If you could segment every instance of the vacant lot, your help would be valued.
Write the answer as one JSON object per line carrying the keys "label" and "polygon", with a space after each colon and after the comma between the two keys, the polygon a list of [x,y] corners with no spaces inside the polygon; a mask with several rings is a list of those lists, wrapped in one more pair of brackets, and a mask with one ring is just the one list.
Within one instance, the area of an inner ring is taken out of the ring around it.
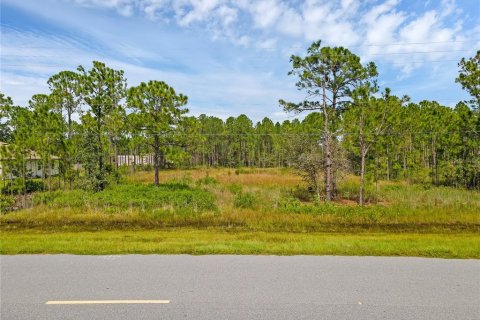
{"label": "vacant lot", "polygon": [[347,177],[339,185],[339,200],[331,205],[315,201],[294,171],[285,169],[197,169],[163,171],[160,178],[163,183],[159,188],[152,186],[153,172],[139,172],[125,176],[122,182],[98,193],[76,190],[36,193],[30,200],[32,207],[0,216],[1,253],[68,253],[91,254],[126,253],[181,253],[204,254],[213,253],[391,255],[480,258],[480,193],[443,187],[428,187],[397,182],[380,182],[367,188],[368,206],[360,207],[355,204],[358,182],[355,177]]}

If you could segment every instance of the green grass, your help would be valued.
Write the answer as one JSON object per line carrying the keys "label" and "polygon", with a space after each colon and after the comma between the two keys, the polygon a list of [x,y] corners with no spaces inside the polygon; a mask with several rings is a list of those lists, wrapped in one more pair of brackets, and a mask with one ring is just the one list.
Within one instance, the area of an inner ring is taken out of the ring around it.
{"label": "green grass", "polygon": [[255,254],[278,255],[359,255],[384,256],[410,256],[448,258],[480,258],[480,235],[476,234],[425,235],[413,234],[347,234],[307,233],[230,232],[223,230],[202,230],[177,229],[169,231],[112,231],[90,232],[64,232],[48,233],[35,231],[3,232],[0,236],[0,254],[53,254],[60,253],[83,254],[192,254],[196,255],[209,254]]}
{"label": "green grass", "polygon": [[185,212],[200,212],[216,209],[214,196],[207,191],[197,188],[195,188],[183,183],[174,183],[170,182],[156,187],[154,185],[130,184],[122,184],[114,185],[100,192],[94,193],[81,190],[72,190],[37,193],[33,198],[35,205],[44,205],[55,208],[70,208],[74,207],[102,209],[108,212],[123,211],[127,209],[138,208],[145,210],[160,209],[170,211],[174,210]]}

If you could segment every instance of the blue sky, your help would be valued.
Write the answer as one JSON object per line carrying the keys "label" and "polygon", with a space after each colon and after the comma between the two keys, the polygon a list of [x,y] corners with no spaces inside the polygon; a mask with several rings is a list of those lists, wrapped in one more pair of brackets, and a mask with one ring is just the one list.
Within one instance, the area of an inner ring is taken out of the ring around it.
{"label": "blue sky", "polygon": [[312,41],[321,39],[325,45],[343,45],[360,56],[364,62],[374,61],[379,69],[379,85],[390,88],[397,95],[409,94],[414,102],[425,99],[437,100],[446,106],[468,97],[454,81],[457,74],[457,62],[462,56],[471,57],[480,47],[480,0],[432,0],[428,1],[400,0],[303,0],[282,1],[277,0],[51,0],[1,0],[1,67],[0,90],[13,98],[17,104],[25,104],[34,93],[48,92],[46,81],[51,75],[63,70],[73,70],[80,64],[90,68],[92,59],[103,61],[112,67],[124,70],[130,86],[153,79],[165,81],[177,90],[189,96],[189,108],[194,116],[203,113],[224,118],[244,113],[256,121],[266,116],[278,120],[290,118],[278,105],[278,98],[299,102],[304,96],[294,88],[295,79],[288,76],[290,54],[303,54]]}

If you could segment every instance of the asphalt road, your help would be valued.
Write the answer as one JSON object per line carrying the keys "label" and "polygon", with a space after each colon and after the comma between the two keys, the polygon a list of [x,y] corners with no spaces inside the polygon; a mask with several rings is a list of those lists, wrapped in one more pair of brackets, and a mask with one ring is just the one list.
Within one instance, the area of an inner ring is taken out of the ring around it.
{"label": "asphalt road", "polygon": [[[22,319],[240,319],[413,319],[476,319],[480,319],[480,260],[449,260],[412,258],[300,256],[288,257],[266,256],[163,256],[159,255],[93,256],[47,255],[22,255],[18,256],[1,256],[1,320]],[[47,301],[70,301],[76,300],[95,301],[102,300],[170,300],[169,304],[104,304],[48,305]]]}

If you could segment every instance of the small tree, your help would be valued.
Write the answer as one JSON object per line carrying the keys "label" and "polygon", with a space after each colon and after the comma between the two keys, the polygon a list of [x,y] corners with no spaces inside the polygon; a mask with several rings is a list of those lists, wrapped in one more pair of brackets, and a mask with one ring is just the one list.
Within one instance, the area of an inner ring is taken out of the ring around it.
{"label": "small tree", "polygon": [[321,194],[323,174],[323,166],[324,160],[322,151],[318,149],[314,149],[303,153],[299,156],[296,162],[296,167],[299,171],[302,178],[308,185],[316,194],[319,200],[321,198]]}
{"label": "small tree", "polygon": [[382,98],[377,98],[370,95],[376,91],[376,88],[367,84],[354,92],[353,96],[354,98],[344,116],[345,141],[350,143],[352,151],[358,151],[360,158],[360,175],[359,204],[364,206],[364,194],[365,184],[366,162],[367,156],[372,147],[376,144],[379,137],[390,127],[391,123],[390,118],[392,113],[398,112],[402,102],[396,97],[390,95],[390,89],[386,90]]}
{"label": "small tree", "polygon": [[182,117],[189,110],[180,108],[188,103],[188,99],[185,95],[176,93],[174,89],[162,81],[150,81],[147,83],[142,82],[139,86],[130,88],[127,95],[127,101],[128,105],[138,116],[142,125],[142,130],[151,137],[153,141],[149,144],[153,147],[154,153],[154,161],[155,175],[154,182],[157,187],[159,184],[159,171],[161,148],[165,146],[171,139],[171,135],[174,131]]}

